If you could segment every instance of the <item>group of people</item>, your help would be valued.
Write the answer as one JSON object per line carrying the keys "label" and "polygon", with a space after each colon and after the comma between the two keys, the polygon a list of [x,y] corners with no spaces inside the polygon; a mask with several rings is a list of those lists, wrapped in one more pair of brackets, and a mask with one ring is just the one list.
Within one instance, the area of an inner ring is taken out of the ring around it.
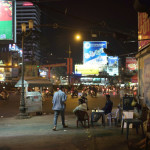
{"label": "group of people", "polygon": [[[65,90],[64,86],[60,86],[58,91],[54,93],[54,95],[52,101],[53,105],[52,109],[54,110],[54,125],[53,130],[56,131],[57,124],[57,120],[60,113],[61,116],[62,124],[63,128],[67,128],[68,127],[65,123],[65,109],[66,105],[65,103],[67,99],[67,95],[65,94]],[[86,104],[86,99],[83,97],[82,96],[79,100],[79,105],[73,110],[73,114],[74,113],[79,110],[82,111],[87,111],[88,109],[87,102]],[[106,103],[104,107],[101,109],[104,111],[105,115],[111,112],[113,106],[113,102],[110,99],[110,95],[106,95]]]}

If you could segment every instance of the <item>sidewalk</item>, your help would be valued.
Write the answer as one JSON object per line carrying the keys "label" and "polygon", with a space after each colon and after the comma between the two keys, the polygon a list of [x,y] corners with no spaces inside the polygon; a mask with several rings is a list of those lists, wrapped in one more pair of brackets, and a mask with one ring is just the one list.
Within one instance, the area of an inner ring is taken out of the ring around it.
{"label": "sidewalk", "polygon": [[[69,127],[64,129],[62,128],[61,121],[59,115],[57,131],[52,131],[53,125],[53,114],[38,116],[33,116],[29,119],[22,119],[20,120],[15,117],[7,118],[0,118],[0,150],[34,150],[32,149],[39,150],[106,150],[110,149],[119,150],[128,150],[126,138],[126,132],[122,136],[120,127],[111,126],[111,127],[107,126],[103,127],[100,122],[96,123],[94,127],[86,128],[79,126],[79,128],[76,127],[76,119],[75,115],[71,114],[66,114],[66,123]],[[130,134],[129,139],[132,139],[136,137],[136,132],[131,130]],[[139,132],[139,137],[141,137]]]}

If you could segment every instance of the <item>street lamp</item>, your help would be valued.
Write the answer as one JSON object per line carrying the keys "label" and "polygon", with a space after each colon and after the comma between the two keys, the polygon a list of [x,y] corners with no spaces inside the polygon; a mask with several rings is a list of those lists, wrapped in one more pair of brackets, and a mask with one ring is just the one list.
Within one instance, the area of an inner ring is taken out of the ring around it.
{"label": "street lamp", "polygon": [[22,34],[22,61],[21,76],[22,90],[21,95],[20,104],[19,108],[20,112],[18,115],[19,119],[24,119],[29,117],[27,113],[26,112],[25,102],[24,95],[24,88],[25,90],[24,83],[24,41],[25,37],[29,36],[31,34],[33,27],[33,20],[30,20],[28,21],[29,25],[29,30],[27,33],[26,28],[26,24],[24,23],[21,24]]}
{"label": "street lamp", "polygon": [[[70,67],[71,54],[71,47],[69,43],[69,47],[68,54],[69,52],[68,65],[68,83],[70,86],[70,73],[71,65]],[[81,41],[81,35],[80,34],[76,34],[75,37],[76,42],[77,41]]]}

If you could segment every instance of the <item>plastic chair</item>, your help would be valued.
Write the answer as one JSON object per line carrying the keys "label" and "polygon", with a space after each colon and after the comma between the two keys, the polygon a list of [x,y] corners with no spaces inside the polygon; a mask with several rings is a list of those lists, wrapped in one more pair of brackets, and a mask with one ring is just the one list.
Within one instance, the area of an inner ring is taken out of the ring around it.
{"label": "plastic chair", "polygon": [[110,126],[111,126],[112,121],[114,120],[115,121],[115,125],[117,125],[117,121],[118,123],[117,119],[119,111],[119,108],[117,109],[116,110],[112,112],[107,114],[107,120]]}
{"label": "plastic chair", "polygon": [[[87,112],[85,111],[81,111],[79,110],[75,112],[75,114],[77,117],[77,123],[76,121],[77,125],[78,128],[78,122],[80,121],[83,127],[86,127],[86,121],[88,121],[88,129],[89,127],[89,116]],[[84,121],[84,125],[83,123]]]}

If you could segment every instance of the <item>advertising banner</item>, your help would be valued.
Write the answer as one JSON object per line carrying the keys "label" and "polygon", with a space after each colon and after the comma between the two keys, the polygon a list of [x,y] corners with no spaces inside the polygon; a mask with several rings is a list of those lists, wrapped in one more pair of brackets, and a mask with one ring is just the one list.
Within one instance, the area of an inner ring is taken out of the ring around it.
{"label": "advertising banner", "polygon": [[139,50],[146,46],[146,45],[150,44],[150,40],[146,40],[146,39],[150,39],[150,20],[147,13],[138,13],[138,38],[139,36],[138,40],[140,40],[138,44],[139,44]]}
{"label": "advertising banner", "polygon": [[4,1],[0,0],[0,40],[13,40],[13,22],[12,7],[12,1]]}
{"label": "advertising banner", "polygon": [[150,58],[146,58],[148,59],[144,60],[144,99],[145,103],[150,110]]}
{"label": "advertising banner", "polygon": [[69,71],[71,75],[73,71],[73,62],[72,58],[67,58],[67,74],[69,74]]}
{"label": "advertising banner", "polygon": [[108,64],[107,63],[107,55],[108,54],[104,53],[104,48],[107,48],[107,42],[105,41],[84,41],[83,44],[83,60],[84,64],[88,64],[95,65],[95,64],[100,66]]}
{"label": "advertising banner", "polygon": [[136,57],[126,57],[126,69],[131,70],[129,71],[137,70],[137,62],[135,58]]}
{"label": "advertising banner", "polygon": [[109,56],[108,59],[108,63],[107,72],[108,74],[113,76],[114,75],[118,75],[118,57]]}
{"label": "advertising banner", "polygon": [[5,79],[4,68],[0,68],[0,81],[4,81]]}
{"label": "advertising banner", "polygon": [[93,65],[75,65],[75,74],[81,74],[86,76],[87,75],[99,75],[99,70],[98,66],[95,65],[93,68]]}

